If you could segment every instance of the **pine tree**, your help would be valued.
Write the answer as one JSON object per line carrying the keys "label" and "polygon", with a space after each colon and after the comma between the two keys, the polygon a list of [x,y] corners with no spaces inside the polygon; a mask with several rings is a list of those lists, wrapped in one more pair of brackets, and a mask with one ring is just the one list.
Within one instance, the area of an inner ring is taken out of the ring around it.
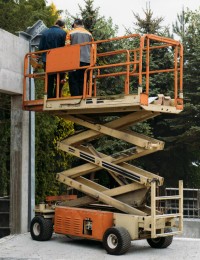
{"label": "pine tree", "polygon": [[165,140],[170,140],[172,148],[172,141],[175,150],[181,150],[179,161],[187,171],[183,171],[183,176],[185,180],[185,185],[191,187],[197,187],[200,183],[199,153],[200,143],[200,115],[199,111],[200,107],[200,89],[199,85],[200,79],[199,71],[200,63],[200,15],[200,10],[192,11],[188,9],[177,16],[178,19],[173,27],[175,34],[179,36],[184,48],[184,77],[183,81],[184,85],[184,101],[185,105],[184,110],[179,116],[178,119],[174,118],[168,120],[172,132],[177,134],[176,140],[174,140],[169,137]]}
{"label": "pine tree", "polygon": [[174,186],[179,179],[184,179],[184,186],[190,188],[200,186],[200,181],[199,154],[200,148],[200,115],[199,110],[200,96],[199,79],[200,55],[200,11],[191,12],[188,8],[187,11],[182,11],[173,27],[174,29],[174,33],[177,34],[184,47],[184,63],[183,80],[184,102],[184,110],[178,115],[168,115],[162,116],[162,120],[158,119],[154,120],[154,135],[165,142],[165,147],[164,151],[160,152],[157,159],[157,154],[150,156],[149,164],[152,169],[159,170],[160,174],[165,177],[167,184]]}
{"label": "pine tree", "polygon": [[[62,185],[59,186],[56,180],[55,175],[58,171],[63,170],[64,167],[69,167],[71,160],[71,158],[57,150],[56,145],[56,141],[71,133],[72,129],[69,123],[57,118],[51,118],[44,115],[36,114],[36,187],[37,193],[36,195],[37,201],[42,201],[48,192],[52,194],[59,190]],[[61,12],[56,10],[54,5],[46,6],[46,0],[17,0],[19,1],[9,0],[6,1],[0,0],[0,27],[5,30],[11,32],[9,33],[17,34],[17,32],[26,30],[28,26],[31,26],[41,18],[47,26],[51,26],[57,19]],[[0,141],[1,154],[0,155],[0,195],[9,195],[9,184],[10,162],[10,97],[4,94],[0,94]],[[55,163],[52,163],[52,158],[55,158]],[[40,188],[44,188],[41,193]]]}
{"label": "pine tree", "polygon": [[[152,135],[157,139],[165,141],[165,150],[143,157],[136,161],[140,166],[148,170],[165,177],[165,184],[170,185],[177,186],[177,181],[180,179],[186,179],[185,174],[189,167],[189,159],[185,156],[181,156],[180,151],[184,148],[179,143],[179,136],[184,132],[179,126],[181,115],[171,115],[163,114],[151,120],[147,121],[146,125],[152,129]],[[165,37],[174,37],[169,32],[169,28],[161,25],[164,20],[162,17],[154,17],[154,16],[149,4],[144,11],[144,18],[142,18],[137,14],[133,13],[134,17],[136,21],[133,28],[134,32],[145,34],[153,34]],[[169,75],[168,73],[162,74],[158,74],[150,76],[150,95],[155,95],[159,93],[173,97],[173,75]],[[157,70],[173,67],[173,54],[171,49],[155,49],[150,56],[150,70],[159,69]],[[182,159],[184,160],[185,164],[182,164]],[[130,29],[126,31],[131,33]]]}
{"label": "pine tree", "polygon": [[59,11],[53,13],[53,5],[49,6],[46,6],[46,4],[45,0],[22,0],[18,1],[10,0],[6,1],[0,0],[0,28],[1,28],[14,34],[18,34],[19,31],[25,31],[28,27],[33,25],[36,21],[41,20],[47,25],[45,26],[50,26],[54,24],[55,20],[57,19],[61,12]]}

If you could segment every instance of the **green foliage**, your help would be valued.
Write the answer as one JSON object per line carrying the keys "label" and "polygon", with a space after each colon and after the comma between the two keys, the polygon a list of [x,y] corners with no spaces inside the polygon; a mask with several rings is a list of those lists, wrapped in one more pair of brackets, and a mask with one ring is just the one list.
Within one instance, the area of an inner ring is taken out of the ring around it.
{"label": "green foliage", "polygon": [[187,24],[189,20],[189,16],[188,16],[187,12],[184,11],[184,8],[180,14],[177,14],[177,20],[172,24],[173,30],[174,33],[180,37],[180,39],[181,39],[185,40],[184,39],[186,32],[186,24]]}
{"label": "green foliage", "polygon": [[169,28],[161,24],[164,20],[164,18],[162,17],[154,17],[154,15],[149,2],[149,6],[146,6],[146,9],[143,9],[144,18],[141,18],[139,14],[134,12],[133,13],[134,19],[135,17],[135,21],[133,24],[133,29],[127,28],[126,29],[126,33],[129,34],[135,33],[146,34],[156,34],[161,36],[162,35],[166,37],[169,36]]}
{"label": "green foliage", "polygon": [[[185,106],[184,110],[177,119],[173,119],[173,121],[169,121],[171,131],[176,134],[177,138],[173,141],[176,147],[182,147],[182,152],[180,155],[179,159],[186,168],[187,166],[187,177],[185,175],[186,185],[192,187],[199,182],[199,164],[200,122],[200,115],[199,111],[200,107],[200,90],[199,86],[200,78],[199,72],[200,62],[200,10],[192,11],[188,9],[186,11],[184,10],[178,15],[177,20],[173,27],[174,33],[178,35],[180,39],[183,44],[184,50],[184,98]],[[188,160],[183,160],[183,154],[187,156]]]}
{"label": "green foliage", "polygon": [[0,144],[0,151],[1,149],[0,156],[0,196],[7,196],[9,193],[9,180],[10,174],[9,176],[10,170],[10,98],[8,95],[2,94],[0,93]]}
{"label": "green foliage", "polygon": [[[165,141],[165,147],[164,151],[149,155],[136,161],[144,168],[148,170],[159,174],[165,178],[166,185],[177,186],[177,182],[180,178],[184,180],[184,185],[188,187],[193,187],[195,182],[199,184],[199,156],[199,146],[200,140],[199,121],[199,105],[200,101],[199,84],[200,50],[200,15],[199,11],[191,12],[190,10],[184,11],[178,16],[178,20],[173,27],[175,32],[180,38],[184,46],[184,101],[185,105],[184,110],[181,114],[177,115],[164,114],[149,121],[149,125],[153,132],[155,138]],[[145,18],[141,19],[138,14],[134,14],[136,21],[134,31],[142,33],[151,33],[166,37],[170,36],[167,28],[160,27],[161,18],[153,19],[153,12],[147,8],[145,12]],[[172,78],[169,74],[160,75],[150,76],[150,81],[151,95],[162,93],[169,96],[173,90],[173,85]],[[170,49],[166,51],[157,50],[153,53],[154,59],[150,58],[150,68],[157,69],[162,69],[165,67],[171,67],[173,63],[172,54]]]}
{"label": "green foliage", "polygon": [[4,28],[3,29],[12,33],[15,34],[20,31],[25,31],[28,27],[33,25],[36,21],[41,20],[48,26],[51,26],[59,16],[60,12],[53,13],[53,7],[51,6],[46,6],[46,1],[44,0],[21,0],[17,1],[11,0],[3,1],[5,0],[0,0],[0,28]]}
{"label": "green foliage", "polygon": [[[138,33],[149,33],[161,36],[170,37],[168,28],[160,26],[164,18],[154,18],[150,7],[144,11],[145,18],[141,20],[140,15],[134,14],[136,21],[134,31],[127,30],[127,34]],[[174,174],[174,167],[168,167],[169,160],[165,160],[169,153],[166,151],[147,156],[134,161],[134,163],[148,170],[159,174],[163,176],[170,176]],[[164,116],[160,116],[146,122],[140,123],[131,127],[134,131],[163,140],[171,136],[167,134],[170,127],[170,125]],[[163,74],[150,75],[150,95],[154,96],[161,93],[169,96],[173,90],[173,84],[172,75],[168,73]],[[150,58],[150,70],[160,70],[173,67],[173,50],[169,48],[167,49],[156,49],[152,50]],[[130,147],[130,145],[120,140],[104,136],[93,144],[98,150],[107,154],[114,154]],[[119,94],[121,90],[118,86],[123,86],[123,81],[120,77],[116,79],[116,77],[111,77],[102,79],[101,86],[104,86],[104,88],[101,87],[100,94],[102,95]],[[132,40],[125,43],[123,41],[118,44],[114,43],[105,44],[105,46],[102,44],[98,50],[99,52],[103,52],[107,50],[117,49],[133,49],[138,47],[138,39]],[[121,57],[116,56],[114,57],[109,57],[109,62],[116,63],[123,61]],[[104,58],[96,60],[99,65],[106,65],[108,61]],[[137,88],[137,83],[133,81],[131,85],[132,92]],[[110,118],[106,117],[101,120],[106,123],[114,118]],[[174,157],[174,163],[178,160],[175,152]],[[103,73],[110,73],[109,69],[105,69]],[[176,171],[180,171],[181,166],[179,167],[175,167]],[[170,173],[166,171],[170,168]],[[99,180],[102,184],[102,179]],[[171,153],[173,153],[173,148]],[[144,80],[145,85],[145,77]],[[173,119],[169,117],[169,119]],[[144,68],[145,70],[145,63]]]}
{"label": "green foliage", "polygon": [[150,7],[151,6],[147,7],[146,8],[147,9],[143,10],[144,12],[145,18],[143,19],[138,15],[140,14],[133,13],[134,16],[136,20],[135,26],[137,27],[136,31],[137,33],[146,34],[154,34],[162,29],[161,23],[164,19],[163,17],[155,18],[153,17],[153,13]]}
{"label": "green foliage", "polygon": [[[174,26],[174,31],[180,38],[184,45],[184,79],[185,101],[186,105],[184,111],[178,115],[162,115],[146,122],[138,124],[132,128],[132,130],[166,141],[165,150],[145,157],[134,162],[145,169],[164,176],[168,185],[177,186],[177,179],[184,179],[185,186],[192,187],[197,187],[200,183],[199,157],[200,129],[199,110],[200,98],[199,76],[200,58],[200,16],[199,11],[193,12],[189,10],[178,15],[178,20]],[[73,124],[62,119],[45,114],[37,113],[36,116],[36,201],[37,203],[45,199],[46,195],[51,195],[60,194],[66,191],[66,187],[56,182],[55,174],[70,167],[74,159],[70,156],[58,150],[56,143],[69,135],[73,134]],[[12,33],[25,30],[28,26],[32,26],[38,19],[42,19],[47,26],[51,26],[62,11],[55,10],[54,6],[46,6],[45,0],[23,0],[19,1],[9,0],[0,0],[0,27]],[[114,37],[117,31],[118,27],[113,24],[111,16],[107,19],[99,15],[99,8],[94,9],[93,0],[85,0],[85,7],[80,7],[80,15],[84,22],[86,29],[91,31],[95,40],[107,39]],[[0,194],[5,194],[8,189],[9,169],[9,116],[1,108],[0,119],[0,137],[1,135],[0,146],[3,151],[0,156],[1,169],[0,182],[1,189]],[[143,19],[137,14],[133,13],[135,20],[133,31],[127,28],[127,34],[136,33],[149,33],[156,34],[161,36],[170,37],[168,28],[161,26],[162,17],[154,18],[153,13],[149,6],[144,12],[145,18]],[[151,94],[155,95],[158,93],[169,94],[172,89],[172,79],[170,75],[166,74],[163,76],[157,75],[151,76],[150,81]],[[124,142],[111,138],[104,137],[93,144],[100,151],[110,154],[126,149],[130,146]],[[161,69],[166,67],[170,67],[173,63],[172,56],[172,50],[162,50],[154,50],[150,65],[152,69]],[[123,79],[109,77],[109,79],[103,79],[100,85],[105,87],[101,91],[100,95],[115,94],[120,94]],[[99,47],[98,52],[115,49],[133,48],[137,46],[138,41],[129,41],[127,47],[122,40],[119,44],[115,43],[107,43],[103,44]],[[112,183],[111,179],[106,177],[104,171],[100,171],[95,176],[101,184],[109,187]],[[43,98],[43,87],[37,85],[37,98]],[[108,62],[105,58],[97,59],[97,64],[104,65]],[[73,15],[66,19],[68,26],[77,15]],[[122,57],[111,57],[113,63],[118,62]],[[113,119],[105,117],[99,121],[103,122],[108,122]],[[68,87],[66,83],[64,90],[65,95],[68,95]],[[135,89],[134,81],[131,88]]]}
{"label": "green foliage", "polygon": [[[57,183],[55,176],[57,172],[67,169],[70,165],[71,157],[58,150],[55,143],[73,132],[72,123],[67,122],[63,119],[55,118],[45,114],[36,114],[36,202],[44,200],[46,195],[56,194],[64,191],[62,185]],[[46,6],[46,1],[42,0],[22,0],[16,1],[8,0],[6,1],[0,0],[0,14],[1,18],[0,23],[1,28],[10,32],[15,33],[26,30],[28,26],[31,26],[40,19],[48,26],[52,25],[58,17],[61,12],[56,10],[54,5]],[[0,125],[1,123],[0,132],[0,146],[2,151],[0,155],[0,163],[1,167],[0,172],[0,195],[9,195],[9,182],[10,160],[10,97],[2,94],[1,93],[0,98],[1,107],[0,108]],[[41,83],[39,84],[36,79],[36,98],[43,98],[43,87]]]}
{"label": "green foliage", "polygon": [[116,33],[118,29],[118,26],[113,24],[112,18],[110,16],[107,20],[104,16],[100,16],[99,13],[100,7],[96,8],[94,8],[94,0],[84,0],[85,5],[84,6],[78,5],[80,10],[80,13],[75,15],[74,14],[70,14],[66,9],[65,13],[67,14],[66,23],[67,24],[69,28],[75,18],[79,18],[83,20],[84,26],[84,27],[92,33],[94,39],[96,40],[107,39],[115,36]]}
{"label": "green foliage", "polygon": [[[169,30],[168,28],[161,25],[164,20],[164,17],[157,17],[155,18],[149,4],[144,11],[144,18],[142,19],[138,14],[134,13],[133,14],[136,21],[134,24],[134,32],[127,30],[128,33],[153,34],[155,34],[159,36],[170,37]],[[150,95],[155,96],[158,94],[170,95],[170,93],[173,89],[173,81],[172,74],[168,73],[163,74],[154,74],[150,75]],[[150,59],[149,70],[160,70],[168,68],[172,68],[173,64],[173,58],[172,54],[173,50],[171,49],[162,48],[160,49],[155,49],[150,52]],[[143,76],[143,85],[145,85],[147,80]],[[145,63],[143,65],[144,71],[146,68]],[[146,58],[145,53],[143,59],[144,61]],[[154,44],[151,40],[152,47]],[[136,44],[133,42],[133,46]],[[157,41],[155,44],[158,45]]]}
{"label": "green foliage", "polygon": [[83,9],[79,4],[79,8],[80,10],[81,16],[84,22],[84,27],[92,33],[94,33],[95,24],[96,24],[99,19],[99,8],[94,9],[93,4],[94,1],[92,0],[85,0],[85,6]]}
{"label": "green foliage", "polygon": [[36,116],[36,179],[36,202],[44,201],[47,195],[56,195],[64,191],[61,184],[56,181],[56,173],[60,172],[69,168],[72,160],[71,156],[57,149],[57,141],[60,141],[73,133],[74,129],[72,123],[68,121],[42,113],[37,113]]}

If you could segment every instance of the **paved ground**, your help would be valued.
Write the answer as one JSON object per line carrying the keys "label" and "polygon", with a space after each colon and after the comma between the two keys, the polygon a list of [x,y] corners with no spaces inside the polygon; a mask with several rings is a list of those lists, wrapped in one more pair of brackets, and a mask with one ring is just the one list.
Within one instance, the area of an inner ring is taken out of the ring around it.
{"label": "paved ground", "polygon": [[72,240],[64,236],[58,235],[54,235],[50,241],[44,242],[33,241],[29,233],[20,235],[10,236],[0,239],[0,260],[38,260],[65,260],[63,259],[72,260],[92,260],[123,259],[156,260],[195,260],[200,259],[200,239],[191,239],[175,237],[171,245],[165,249],[154,249],[149,246],[145,240],[132,242],[132,245],[130,249],[125,255],[117,256],[108,255],[100,242],[81,240]]}

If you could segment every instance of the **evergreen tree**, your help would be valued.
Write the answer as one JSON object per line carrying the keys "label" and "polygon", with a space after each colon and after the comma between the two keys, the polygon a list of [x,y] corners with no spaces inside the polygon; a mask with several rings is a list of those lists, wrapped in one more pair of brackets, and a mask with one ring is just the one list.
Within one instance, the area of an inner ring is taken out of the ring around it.
{"label": "evergreen tree", "polygon": [[[79,5],[80,13],[80,17],[83,21],[85,28],[91,32],[95,41],[100,40],[104,40],[115,37],[116,33],[117,33],[118,27],[114,25],[111,16],[107,19],[103,16],[100,15],[100,8],[94,8],[94,0],[84,0],[85,6],[83,7]],[[121,93],[121,88],[118,89],[116,86],[123,86],[122,81],[119,76],[119,78],[109,77],[111,78],[105,78],[98,84],[101,84],[101,89],[97,89],[98,95],[102,95],[113,94]],[[118,46],[112,42],[105,42],[107,43],[98,44],[98,53],[114,50],[123,48],[121,44],[118,44]],[[109,56],[111,57],[106,57],[97,58],[96,65],[104,65],[111,62],[112,59],[114,64],[115,63],[119,62],[119,58],[118,61],[116,57]],[[101,72],[108,73],[109,69],[106,69]],[[73,20],[76,17],[72,16]],[[111,70],[114,71],[114,69]]]}
{"label": "evergreen tree", "polygon": [[7,196],[9,193],[9,183],[10,163],[10,98],[8,95],[2,94],[0,92],[0,151],[1,149],[0,158],[0,197],[3,196]]}
{"label": "evergreen tree", "polygon": [[68,12],[68,10],[64,10],[67,15],[66,21],[69,28],[70,30],[70,24],[72,24],[74,20],[74,19],[79,18],[83,20],[84,26],[85,28],[91,32],[95,40],[99,40],[106,39],[114,37],[118,29],[118,26],[113,24],[112,18],[110,17],[107,19],[103,16],[100,15],[100,7],[96,8],[94,8],[94,0],[84,0],[85,5],[84,6],[78,5],[79,7],[80,12],[79,13],[75,15]]}
{"label": "evergreen tree", "polygon": [[[133,28],[135,33],[144,34],[154,34],[160,36],[166,37],[170,37],[169,28],[168,28],[160,24],[164,21],[164,17],[154,17],[153,11],[151,10],[150,3],[144,11],[144,18],[141,18],[138,13],[133,13],[134,17],[136,21]],[[154,96],[160,93],[167,95],[170,95],[173,88],[173,82],[171,74],[165,73],[160,74],[156,74],[150,75],[150,95]],[[170,49],[162,48],[160,49],[155,49],[150,52],[150,70],[160,70],[172,67],[173,63],[172,53]],[[155,45],[160,45],[157,41]],[[145,79],[143,76],[144,80],[143,84],[145,85]],[[154,44],[152,40],[151,45],[153,46]],[[145,53],[143,59],[146,59]],[[145,71],[145,64],[143,64],[144,69]]]}
{"label": "evergreen tree", "polygon": [[173,31],[182,41],[183,42],[184,42],[184,38],[186,33],[186,26],[187,28],[186,24],[188,23],[189,18],[187,12],[186,13],[183,7],[181,14],[177,14],[177,20],[172,25]]}
{"label": "evergreen tree", "polygon": [[[184,170],[176,172],[176,176],[184,177],[186,187],[198,187],[200,184],[199,152],[200,144],[200,115],[199,111],[200,107],[200,87],[199,89],[200,76],[198,72],[200,65],[200,10],[192,11],[188,9],[186,11],[182,10],[182,12],[177,16],[177,20],[173,26],[174,33],[180,38],[184,48],[184,70],[183,74],[184,98],[184,111],[177,117],[170,117],[167,121],[171,135],[165,137],[165,139],[168,143],[168,150],[173,150],[176,155],[172,159],[177,162],[177,154],[179,154],[179,164]],[[176,136],[176,139],[172,136]]]}
{"label": "evergreen tree", "polygon": [[[44,114],[40,114],[36,113],[36,201],[38,202],[44,200],[45,196],[61,192],[62,185],[56,182],[55,174],[60,171],[70,166],[71,158],[67,155],[57,150],[56,145],[56,141],[65,137],[72,133],[72,124],[70,124],[64,120],[54,117],[50,117]],[[56,10],[54,5],[46,6],[46,1],[42,0],[20,0],[16,1],[12,0],[0,0],[0,14],[1,18],[0,23],[1,28],[12,33],[16,33],[19,31],[24,31],[29,26],[31,26],[40,19],[48,26],[53,25],[61,12]],[[5,195],[9,195],[9,184],[10,162],[10,95],[0,94],[0,142],[1,151],[0,160],[0,196]],[[36,82],[36,88],[38,87]]]}
{"label": "evergreen tree", "polygon": [[198,71],[200,66],[199,56],[200,58],[200,22],[200,12],[198,11],[193,12],[188,9],[187,11],[182,11],[173,27],[175,32],[178,36],[183,44],[184,48],[184,70],[183,75],[184,111],[177,115],[163,115],[154,119],[152,125],[154,136],[161,140],[165,141],[165,149],[158,153],[147,156],[148,168],[155,172],[159,172],[161,176],[165,176],[165,184],[173,186],[177,186],[177,182],[180,178],[184,180],[184,186],[190,188],[195,187],[199,187],[200,183],[199,153],[200,143],[199,106],[200,100],[199,75]]}
{"label": "evergreen tree", "polygon": [[56,181],[56,173],[60,172],[69,168],[71,164],[72,158],[70,155],[57,149],[57,141],[61,141],[61,140],[66,138],[74,132],[73,125],[72,123],[63,119],[56,117],[43,113],[37,113],[36,116],[36,203],[38,203],[45,200],[46,195],[56,195],[61,194],[66,191],[66,187]]}
{"label": "evergreen tree", "polygon": [[5,0],[0,0],[0,28],[1,28],[14,34],[16,34],[20,31],[25,31],[28,27],[33,25],[36,21],[41,20],[48,26],[51,26],[55,21],[58,17],[60,13],[60,11],[54,12],[53,14],[53,5],[49,6],[46,6],[46,4],[45,0],[20,0],[16,1],[12,0],[3,1]]}
{"label": "evergreen tree", "polygon": [[161,23],[164,19],[163,17],[155,18],[154,19],[153,12],[150,7],[150,4],[148,8],[147,6],[145,10],[143,10],[145,17],[143,20],[139,15],[139,14],[133,12],[134,18],[135,16],[136,21],[134,25],[136,26],[136,32],[143,34],[154,34],[161,31],[162,28]]}
{"label": "evergreen tree", "polygon": [[[174,125],[171,120],[179,121],[181,116],[177,115],[173,115],[163,114],[146,122],[146,126],[142,123],[144,126],[143,131],[151,129],[151,133],[156,138],[165,141],[165,149],[162,151],[154,153],[133,162],[148,170],[165,177],[165,184],[170,185],[177,186],[177,180],[182,179],[185,172],[188,167],[188,158],[184,156],[185,164],[183,167],[180,158],[181,147],[179,146],[177,151],[175,148],[175,143],[177,143],[178,137],[181,131],[178,124]],[[142,18],[137,14],[133,13],[135,20],[133,31],[141,34],[153,34],[165,37],[172,37],[169,32],[169,28],[161,25],[161,23],[165,20],[161,17],[154,18],[153,12],[149,5],[144,12],[144,18]],[[158,74],[150,75],[150,95],[154,96],[158,93],[171,96],[173,99],[173,75],[166,73]],[[173,55],[172,51],[169,47],[168,49],[156,49],[151,52],[150,57],[150,70],[160,70],[173,67]],[[136,131],[140,131],[137,124],[134,128]],[[177,131],[172,131],[172,124],[176,130]],[[131,33],[130,29],[126,32]],[[145,61],[145,54],[144,59]]]}

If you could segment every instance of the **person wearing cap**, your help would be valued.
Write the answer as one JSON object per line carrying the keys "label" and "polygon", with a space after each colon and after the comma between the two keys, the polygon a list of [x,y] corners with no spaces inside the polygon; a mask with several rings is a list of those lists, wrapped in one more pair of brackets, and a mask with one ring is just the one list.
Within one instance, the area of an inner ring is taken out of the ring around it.
{"label": "person wearing cap", "polygon": [[[83,21],[80,19],[75,19],[75,20],[72,26],[72,30],[68,31],[66,38],[66,43],[67,45],[71,44],[71,45],[84,43],[85,42],[89,42],[93,41],[93,37],[91,33],[87,30],[84,28]],[[78,96],[83,95],[84,74],[85,70],[86,69],[80,69],[78,70],[72,71],[68,73],[69,79],[69,87],[71,96]],[[81,46],[80,57],[80,67],[87,66],[91,65],[90,64],[90,54],[91,44]]]}
{"label": "person wearing cap", "polygon": [[[65,30],[62,29],[65,27],[65,22],[59,19],[58,19],[53,26],[45,30],[42,35],[40,40],[39,47],[39,51],[46,50],[61,47],[65,46],[66,34],[67,34]],[[47,94],[48,98],[54,98],[56,97],[55,86],[56,78],[56,74],[53,74],[48,76],[48,87]],[[44,70],[46,67],[46,53],[42,53],[42,61],[44,65]],[[62,80],[65,76],[65,74],[61,72],[60,77]],[[60,85],[60,88],[62,88],[62,85]]]}

